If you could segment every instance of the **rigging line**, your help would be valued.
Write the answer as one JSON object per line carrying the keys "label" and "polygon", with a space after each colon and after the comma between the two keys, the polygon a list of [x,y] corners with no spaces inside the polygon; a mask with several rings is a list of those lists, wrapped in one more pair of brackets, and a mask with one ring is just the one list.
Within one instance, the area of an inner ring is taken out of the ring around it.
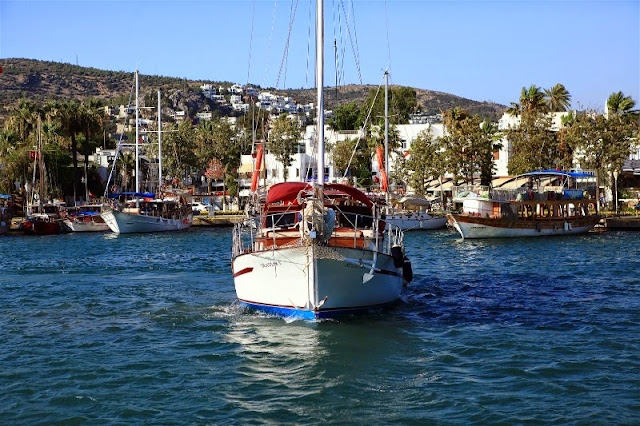
{"label": "rigging line", "polygon": [[[292,29],[299,0],[295,0],[295,4],[292,0],[291,6],[288,32],[284,50],[283,55],[278,74],[275,87],[277,88],[279,85],[280,78],[282,74],[283,70],[286,66],[287,61]],[[284,80],[286,81],[286,69],[285,74]]]}
{"label": "rigging line", "polygon": [[252,43],[254,29],[255,9],[255,0],[253,2],[252,14],[251,25],[251,27],[249,45],[248,60],[247,77],[246,81],[247,85],[249,84],[250,74],[251,65]]}
{"label": "rigging line", "polygon": [[387,5],[387,1],[385,0],[385,16],[386,34],[387,48],[388,58],[387,71],[390,72],[391,70],[391,52],[390,48],[389,29],[389,23]]}
{"label": "rigging line", "polygon": [[[348,16],[344,7],[343,8],[343,12],[345,15],[346,20],[346,24],[345,24],[349,38],[356,65],[356,68],[358,73],[359,83],[363,85],[360,65],[358,56],[358,52],[357,39],[354,45],[354,40],[355,34],[352,37],[352,35],[348,20]],[[354,11],[353,10],[353,1],[351,4],[351,8],[350,12]],[[354,27],[355,25],[355,17],[354,19]],[[354,34],[355,30],[354,28]]]}
{"label": "rigging line", "polygon": [[377,98],[380,92],[382,86],[382,82],[378,87],[377,91],[371,104],[370,108],[363,124],[355,146],[343,176],[343,179],[346,178],[346,174],[350,167],[363,134],[364,134],[364,130],[370,118]]}
{"label": "rigging line", "polygon": [[306,68],[305,83],[305,87],[308,87],[309,67],[310,57],[311,35],[312,10],[313,10],[311,2],[313,0],[309,0],[309,6],[308,11],[309,9],[308,20],[308,32],[307,49]]}
{"label": "rigging line", "polygon": [[[105,187],[104,196],[106,198],[108,193],[111,180],[115,171],[117,161],[119,153],[121,149],[121,146],[123,142],[124,132],[120,134],[115,154],[112,167]],[[127,122],[127,118],[129,114],[130,105],[132,101],[135,84],[135,73],[134,75],[134,79],[130,90],[130,94],[127,107],[125,111],[125,123]]]}
{"label": "rigging line", "polygon": [[344,37],[342,21],[342,14],[338,13],[340,46],[341,46],[340,51],[339,59],[340,65],[340,71],[339,78],[340,76],[340,81],[344,83],[344,78],[345,46],[346,44],[344,40]]}
{"label": "rigging line", "polygon": [[269,54],[271,50],[271,45],[273,37],[273,34],[275,26],[275,18],[277,6],[277,0],[274,0],[273,10],[272,15],[271,28],[268,41],[267,50],[267,56],[265,62],[265,70],[263,80],[263,86],[267,86],[267,72],[268,74],[270,56]]}

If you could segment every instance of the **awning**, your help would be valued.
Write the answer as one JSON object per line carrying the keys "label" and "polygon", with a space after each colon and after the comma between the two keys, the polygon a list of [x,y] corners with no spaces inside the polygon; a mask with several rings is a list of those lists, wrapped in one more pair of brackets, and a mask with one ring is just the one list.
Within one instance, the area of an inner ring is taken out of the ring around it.
{"label": "awning", "polygon": [[405,196],[396,201],[398,202],[396,203],[402,203],[410,205],[419,206],[428,206],[432,203],[431,202],[425,198],[419,197]]}
{"label": "awning", "polygon": [[492,180],[492,187],[494,188],[498,188],[510,181],[515,179],[515,176],[505,176],[503,177],[497,177]]}

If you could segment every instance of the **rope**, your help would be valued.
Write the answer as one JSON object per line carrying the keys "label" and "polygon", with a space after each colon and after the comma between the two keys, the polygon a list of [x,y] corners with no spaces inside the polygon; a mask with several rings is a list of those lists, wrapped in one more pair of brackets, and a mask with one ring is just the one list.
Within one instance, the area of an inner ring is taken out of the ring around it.
{"label": "rope", "polygon": [[275,87],[278,87],[280,79],[284,68],[285,70],[285,77],[284,79],[286,83],[286,66],[288,56],[288,52],[290,43],[291,34],[299,0],[296,0],[294,4],[292,0],[290,15],[288,32],[284,50],[277,78]]}
{"label": "rope", "polygon": [[254,29],[255,7],[255,0],[254,0],[253,5],[252,12],[251,27],[249,45],[248,65],[247,74],[247,80],[246,78],[247,85],[249,84],[250,74],[251,65],[252,45],[253,33]]}
{"label": "rope", "polygon": [[[354,56],[356,67],[358,73],[359,83],[363,85],[359,57],[359,53],[357,41],[357,37],[354,29],[354,33],[353,37],[350,29],[348,17],[344,7],[344,2],[340,2],[346,19],[345,24]],[[353,17],[353,23],[355,29],[355,14],[353,14],[353,2],[351,2],[350,15],[354,16]]]}
{"label": "rope", "polygon": [[350,167],[353,159],[357,150],[359,143],[362,138],[362,134],[364,133],[364,129],[369,121],[376,100],[381,90],[382,85],[381,83],[378,87],[377,91],[369,110],[361,129],[360,135],[357,140],[353,151],[348,164],[343,175],[343,179],[346,178],[346,174]]}

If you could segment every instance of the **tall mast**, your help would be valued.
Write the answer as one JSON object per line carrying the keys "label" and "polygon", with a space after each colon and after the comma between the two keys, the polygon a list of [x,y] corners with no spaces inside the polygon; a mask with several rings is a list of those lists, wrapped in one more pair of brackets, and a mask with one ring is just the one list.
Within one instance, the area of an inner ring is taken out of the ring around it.
{"label": "tall mast", "polygon": [[157,116],[158,124],[158,191],[162,186],[163,181],[162,178],[162,150],[161,135],[162,131],[161,116],[161,92],[162,91],[158,90],[158,118]]}
{"label": "tall mast", "polygon": [[139,85],[139,81],[138,69],[135,72],[135,135],[135,167],[136,185],[135,192],[140,192],[139,173]]}
{"label": "tall mast", "polygon": [[385,142],[384,163],[385,173],[387,181],[387,187],[385,193],[385,208],[388,213],[389,205],[389,190],[388,186],[389,174],[389,168],[388,164],[389,160],[388,155],[388,138],[389,134],[388,123],[388,84],[389,72],[385,70],[385,117]]}
{"label": "tall mast", "polygon": [[324,97],[323,93],[324,73],[324,8],[323,0],[317,0],[316,33],[316,74],[317,96],[317,150],[318,154],[317,165],[317,175],[316,184],[318,189],[322,190],[324,183]]}

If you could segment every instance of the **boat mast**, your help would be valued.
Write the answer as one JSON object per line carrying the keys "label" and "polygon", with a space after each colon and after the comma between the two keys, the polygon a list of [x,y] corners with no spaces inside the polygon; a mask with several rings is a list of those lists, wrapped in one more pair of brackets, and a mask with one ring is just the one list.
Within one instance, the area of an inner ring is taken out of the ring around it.
{"label": "boat mast", "polygon": [[161,131],[162,127],[161,120],[161,92],[162,91],[158,90],[158,115],[157,119],[158,123],[158,192],[162,187],[162,158]]}
{"label": "boat mast", "polygon": [[[136,68],[135,75],[135,96],[136,94],[135,103],[135,165],[136,185],[135,190],[136,194],[140,192],[139,181],[139,78],[138,71]],[[136,196],[136,200],[138,199]],[[138,201],[135,202],[138,203]]]}
{"label": "boat mast", "polygon": [[317,166],[316,194],[322,201],[323,197],[324,173],[324,99],[323,91],[324,75],[324,7],[323,0],[317,0],[316,33],[316,66],[317,108]]}
{"label": "boat mast", "polygon": [[385,140],[384,165],[385,171],[385,176],[387,180],[387,186],[385,190],[385,210],[388,215],[389,209],[389,190],[388,186],[389,174],[389,170],[388,163],[389,159],[388,152],[388,139],[389,133],[388,124],[388,84],[389,74],[388,70],[384,72],[385,78],[385,136],[384,134]]}

